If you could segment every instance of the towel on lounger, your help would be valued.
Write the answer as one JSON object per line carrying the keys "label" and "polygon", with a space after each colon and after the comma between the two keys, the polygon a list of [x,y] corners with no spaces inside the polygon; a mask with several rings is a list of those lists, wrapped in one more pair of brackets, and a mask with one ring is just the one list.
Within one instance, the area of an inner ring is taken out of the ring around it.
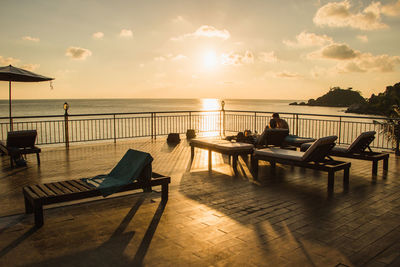
{"label": "towel on lounger", "polygon": [[152,156],[148,153],[131,149],[129,149],[115,167],[111,171],[109,174],[98,175],[92,178],[83,178],[82,180],[91,186],[99,189],[104,197],[112,194],[118,191],[121,186],[125,185],[134,181],[138,179],[142,172],[145,167],[150,164],[153,160]]}

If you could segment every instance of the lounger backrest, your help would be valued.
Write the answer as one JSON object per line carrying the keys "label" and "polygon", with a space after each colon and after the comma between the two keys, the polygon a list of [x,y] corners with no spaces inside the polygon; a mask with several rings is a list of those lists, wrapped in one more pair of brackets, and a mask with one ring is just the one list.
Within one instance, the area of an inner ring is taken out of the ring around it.
{"label": "lounger backrest", "polygon": [[324,137],[320,138],[314,142],[313,143],[304,153],[302,157],[302,160],[307,162],[311,161],[318,162],[322,161],[328,154],[329,151],[334,147],[337,136],[327,136],[329,137]]}
{"label": "lounger backrest", "polygon": [[349,147],[348,150],[348,152],[355,153],[360,153],[365,151],[365,149],[369,147],[369,146],[375,138],[376,131],[368,131],[360,134],[353,142]]}
{"label": "lounger backrest", "polygon": [[37,130],[25,130],[21,131],[16,131],[8,132],[7,139],[7,147],[23,148],[27,148],[34,147],[37,134]]}

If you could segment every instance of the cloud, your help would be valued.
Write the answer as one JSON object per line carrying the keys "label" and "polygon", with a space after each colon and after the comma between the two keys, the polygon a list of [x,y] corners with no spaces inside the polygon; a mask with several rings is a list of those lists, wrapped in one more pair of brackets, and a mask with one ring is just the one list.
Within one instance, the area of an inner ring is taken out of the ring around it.
{"label": "cloud", "polygon": [[74,47],[70,46],[72,47],[67,48],[66,53],[65,55],[70,57],[76,60],[85,60],[87,57],[92,55],[92,53],[90,50],[83,48],[78,47]]}
{"label": "cloud", "polygon": [[21,68],[26,70],[33,71],[40,67],[40,64],[25,64],[21,66]]}
{"label": "cloud", "polygon": [[340,73],[357,72],[392,72],[395,70],[396,66],[400,64],[400,56],[391,56],[386,54],[378,55],[374,55],[370,53],[363,53],[357,50],[352,49],[346,44],[341,44],[336,43],[326,46],[319,50],[309,54],[308,57],[310,59],[323,59],[334,60],[338,62],[336,66],[336,70]]}
{"label": "cloud", "polygon": [[270,76],[277,78],[290,79],[295,79],[302,78],[303,76],[297,73],[284,70],[285,71],[273,72],[268,72],[267,75]]}
{"label": "cloud", "polygon": [[222,54],[221,57],[221,63],[225,65],[231,65],[238,66],[246,64],[250,64],[254,62],[254,56],[252,52],[248,51],[246,51],[243,55],[234,53],[232,52],[228,54]]}
{"label": "cloud", "polygon": [[199,38],[203,37],[208,38],[220,38],[224,40],[226,40],[230,38],[230,34],[228,30],[224,29],[225,30],[219,30],[212,26],[206,25],[201,25],[196,31],[192,33],[188,33],[177,37],[172,37],[171,40],[175,41],[179,41],[190,38]]}
{"label": "cloud", "polygon": [[365,43],[368,42],[368,37],[365,35],[357,35],[357,37],[356,35],[357,39],[361,40],[360,41]]}
{"label": "cloud", "polygon": [[165,55],[159,56],[154,58],[154,61],[164,61],[169,60],[174,61],[178,61],[187,59],[187,56],[180,54],[174,56],[174,55],[170,53]]}
{"label": "cloud", "polygon": [[332,2],[325,5],[320,8],[316,13],[313,19],[314,23],[319,26],[340,27],[349,27],[364,30],[374,30],[378,29],[387,28],[388,26],[381,22],[381,4],[378,2],[373,2],[363,10],[360,12],[351,12],[351,3],[347,0],[340,2]]}
{"label": "cloud", "polygon": [[284,40],[283,43],[288,46],[293,47],[305,47],[318,46],[322,46],[333,42],[332,38],[326,35],[318,35],[314,33],[309,33],[305,31],[302,32],[296,36],[296,41]]}
{"label": "cloud", "polygon": [[352,59],[358,57],[360,54],[360,52],[352,49],[346,44],[337,43],[333,43],[315,52],[310,53],[307,58],[323,58],[327,59],[344,60]]}
{"label": "cloud", "polygon": [[174,23],[178,23],[183,22],[186,20],[181,16],[180,15],[172,19],[173,24]]}
{"label": "cloud", "polygon": [[397,2],[385,5],[382,6],[381,9],[382,14],[389,16],[399,16],[400,14],[400,0],[397,1]]}
{"label": "cloud", "polygon": [[119,35],[120,37],[125,38],[132,38],[133,36],[133,32],[130,30],[126,29],[122,29]]}
{"label": "cloud", "polygon": [[172,61],[176,61],[183,60],[187,59],[187,56],[180,54],[177,55],[171,58]]}
{"label": "cloud", "polygon": [[104,33],[102,32],[96,32],[92,34],[92,38],[95,39],[103,39],[104,35]]}
{"label": "cloud", "polygon": [[277,56],[276,56],[274,51],[270,51],[272,52],[261,52],[258,57],[260,61],[268,63],[274,63],[278,61],[278,60]]}
{"label": "cloud", "polygon": [[343,73],[348,72],[393,72],[396,66],[400,64],[400,56],[390,56],[385,54],[381,55],[373,55],[370,53],[363,53],[358,57],[348,62],[344,62],[337,65],[338,71]]}
{"label": "cloud", "polygon": [[16,64],[21,60],[17,59],[11,57],[5,58],[1,56],[0,57],[0,65],[12,65]]}
{"label": "cloud", "polygon": [[38,38],[29,36],[25,36],[21,38],[23,39],[21,40],[24,40],[34,42],[38,42],[41,40]]}

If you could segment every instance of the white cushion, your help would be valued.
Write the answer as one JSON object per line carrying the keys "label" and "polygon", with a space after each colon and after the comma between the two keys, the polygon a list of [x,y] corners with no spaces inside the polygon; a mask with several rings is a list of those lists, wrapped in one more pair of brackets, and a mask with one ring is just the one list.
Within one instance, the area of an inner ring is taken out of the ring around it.
{"label": "white cushion", "polygon": [[351,151],[354,147],[358,145],[358,143],[361,139],[369,137],[373,137],[376,133],[375,131],[366,131],[368,132],[364,132],[359,135],[353,142],[350,146],[349,145],[348,151]]}
{"label": "white cushion", "polygon": [[270,148],[256,149],[254,153],[255,155],[266,156],[283,159],[293,160],[298,161],[302,161],[302,157],[304,153],[305,152],[301,152],[292,150],[277,148],[274,147]]}
{"label": "white cushion", "polygon": [[234,150],[245,150],[252,149],[254,146],[252,144],[237,142],[229,142],[227,143],[217,143],[213,145],[213,147],[221,149]]}
{"label": "white cushion", "polygon": [[323,145],[328,144],[336,142],[334,141],[339,137],[335,136],[326,136],[328,137],[324,137],[320,138],[314,142],[312,144],[304,153],[302,159],[304,160],[308,158],[315,150],[317,148]]}

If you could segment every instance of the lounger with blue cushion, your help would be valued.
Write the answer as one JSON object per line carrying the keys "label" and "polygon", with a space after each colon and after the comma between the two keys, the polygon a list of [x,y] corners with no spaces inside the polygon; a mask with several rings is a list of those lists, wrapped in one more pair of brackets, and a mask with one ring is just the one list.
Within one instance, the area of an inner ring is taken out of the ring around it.
{"label": "lounger with blue cushion", "polygon": [[106,197],[114,193],[142,189],[146,192],[151,191],[152,187],[161,185],[162,189],[161,196],[162,203],[166,203],[168,196],[168,185],[170,182],[170,177],[166,177],[156,173],[152,172],[152,158],[150,154],[135,150],[129,149],[120,161],[109,174],[96,176],[92,178],[86,178],[34,185],[27,186],[23,188],[23,192],[25,201],[25,209],[26,213],[34,213],[35,226],[39,228],[44,224],[43,211],[43,206],[45,205],[83,199],[101,196]]}
{"label": "lounger with blue cushion", "polygon": [[334,185],[334,175],[336,171],[344,170],[343,182],[345,190],[348,186],[349,180],[349,169],[351,164],[347,162],[332,160],[328,155],[329,151],[334,147],[337,136],[329,136],[321,138],[316,141],[304,152],[297,151],[278,148],[273,148],[255,149],[252,159],[252,168],[255,178],[258,178],[258,161],[262,160],[270,162],[272,171],[275,169],[276,163],[303,167],[328,172],[328,191],[332,193]]}
{"label": "lounger with blue cushion", "polygon": [[[361,133],[349,146],[341,145],[333,147],[329,152],[329,156],[335,156],[363,160],[372,161],[372,172],[375,176],[377,173],[378,165],[378,161],[383,160],[383,170],[386,171],[388,170],[388,166],[389,154],[385,153],[373,152],[370,145],[375,138],[376,131],[368,131]],[[301,146],[301,151],[306,151],[313,143],[306,143]]]}

